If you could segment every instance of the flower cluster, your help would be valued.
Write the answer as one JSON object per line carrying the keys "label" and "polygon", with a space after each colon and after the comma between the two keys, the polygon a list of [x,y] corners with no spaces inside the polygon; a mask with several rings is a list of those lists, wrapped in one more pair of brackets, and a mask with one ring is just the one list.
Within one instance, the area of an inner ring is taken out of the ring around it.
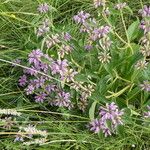
{"label": "flower cluster", "polygon": [[150,118],[150,106],[147,106],[148,111],[146,112],[144,112],[144,118]]}
{"label": "flower cluster", "polygon": [[47,19],[45,19],[42,23],[37,30],[37,36],[41,36],[45,34],[49,31],[49,20]]}
{"label": "flower cluster", "polygon": [[144,81],[143,84],[140,84],[141,89],[146,91],[149,92],[150,90],[150,82],[148,81]]}
{"label": "flower cluster", "polygon": [[28,145],[28,146],[33,144],[37,144],[40,145],[46,143],[47,139],[45,138],[38,138],[32,141],[24,142],[23,141],[23,145]]}
{"label": "flower cluster", "polygon": [[[99,133],[101,131],[104,133],[105,137],[109,136],[110,134],[111,136],[113,132],[114,134],[118,125],[122,125],[123,123],[122,118],[121,118],[123,114],[124,114],[122,110],[120,111],[117,105],[113,102],[109,104],[106,104],[106,107],[100,107],[99,116],[100,117],[94,120],[90,123],[90,130],[94,132],[95,133]],[[109,120],[111,124],[110,125],[108,124]]]}
{"label": "flower cluster", "polygon": [[139,60],[136,65],[135,64],[136,69],[147,69],[149,63],[147,62],[149,61],[146,61],[147,56],[150,56],[150,41],[149,37],[150,29],[150,23],[149,19],[146,18],[149,17],[149,10],[150,10],[148,6],[143,6],[145,7],[138,12],[142,15],[142,20],[140,26],[140,27],[144,32],[144,34],[140,41],[140,51],[142,54],[144,58],[145,59],[141,58],[144,60]]}
{"label": "flower cluster", "polygon": [[[25,90],[27,95],[29,95],[34,94],[35,102],[42,102],[47,101],[51,104],[57,106],[61,107],[63,106],[69,108],[71,108],[72,105],[70,99],[71,97],[69,93],[64,91],[63,90],[59,85],[60,82],[65,82],[69,83],[74,81],[74,77],[77,73],[77,72],[70,68],[69,65],[68,61],[66,59],[62,60],[55,60],[44,54],[41,50],[37,49],[38,50],[33,50],[29,55],[29,59],[28,59],[30,66],[30,68],[24,70],[24,75],[20,77],[19,81],[19,85],[24,87],[25,86],[26,86]],[[43,58],[47,62],[42,61]],[[52,101],[48,101],[49,100],[50,100]]]}
{"label": "flower cluster", "polygon": [[16,112],[18,111],[14,109],[0,109],[0,114],[9,115],[16,116],[20,116],[22,114],[20,112]]}
{"label": "flower cluster", "polygon": [[143,16],[140,27],[144,32],[144,35],[141,39],[141,46],[140,50],[144,57],[146,57],[150,55],[150,41],[149,37],[150,29],[150,19],[149,21],[150,17],[150,7],[146,6],[143,6],[145,7],[138,12],[142,15],[142,18]]}
{"label": "flower cluster", "polygon": [[15,123],[16,125],[15,118],[10,117],[7,117],[0,119],[1,123],[2,122],[4,130],[5,129],[6,129],[10,130],[14,125]]}
{"label": "flower cluster", "polygon": [[88,13],[86,13],[83,11],[79,12],[77,12],[79,13],[72,18],[74,19],[76,23],[81,23],[81,24],[85,23],[85,22],[90,16],[90,14]]}
{"label": "flower cluster", "polygon": [[40,135],[44,137],[47,137],[48,135],[47,131],[43,130],[45,131],[39,130],[34,126],[30,125],[26,126],[28,127],[19,127],[20,131],[24,131],[27,135]]}
{"label": "flower cluster", "polygon": [[148,62],[147,62],[144,60],[139,60],[136,64],[135,66],[137,70],[142,69],[147,69]]}
{"label": "flower cluster", "polygon": [[[45,139],[45,141],[48,135],[47,131],[45,130],[39,130],[35,127],[37,126],[28,125],[27,127],[19,127],[19,130],[14,141],[14,142],[18,142],[18,141],[26,143],[26,142],[23,141],[28,140],[29,140],[33,138],[34,136],[39,135],[44,138],[41,139]],[[32,141],[28,141],[31,142],[32,144]],[[41,143],[36,143],[39,144]]]}
{"label": "flower cluster", "polygon": [[117,10],[121,10],[127,6],[128,5],[124,2],[125,3],[119,3],[115,5],[115,7]]}
{"label": "flower cluster", "polygon": [[40,13],[47,13],[49,10],[49,5],[46,3],[42,3],[44,4],[40,4],[37,9]]}
{"label": "flower cluster", "polygon": [[60,43],[59,35],[57,34],[53,35],[50,36],[52,37],[48,37],[46,41],[46,44],[47,48],[51,48],[53,46],[59,43]]}
{"label": "flower cluster", "polygon": [[142,16],[143,17],[150,17],[150,6],[146,6],[146,5],[142,8],[144,9],[139,10],[139,12]]}
{"label": "flower cluster", "polygon": [[88,98],[93,94],[91,93],[95,90],[94,89],[93,85],[87,84],[89,85],[84,85],[83,82],[79,82],[75,81],[72,83],[71,84],[71,88],[74,89],[78,92],[80,92],[79,96],[79,100],[78,105],[79,109],[83,111],[83,113],[86,109],[88,104]]}
{"label": "flower cluster", "polygon": [[[102,51],[100,52],[98,58],[100,62],[105,63],[109,63],[111,58],[110,53],[110,48],[112,44],[112,42],[108,36],[111,30],[111,28],[109,26],[105,25],[99,26],[99,24],[95,19],[90,17],[91,15],[82,11],[80,12],[78,12],[78,15],[76,15],[73,17],[76,23],[80,23],[81,25],[80,32],[88,33],[87,34],[87,42],[85,46],[83,47],[88,51],[92,49],[93,49],[95,45],[97,49],[100,50]],[[103,2],[104,4],[104,1],[95,1],[95,5],[96,3],[99,4],[95,6],[97,6]],[[82,18],[80,14],[82,14]]]}
{"label": "flower cluster", "polygon": [[[20,77],[19,81],[19,85],[25,88],[26,95],[30,95],[34,96],[35,102],[41,103],[46,102],[52,106],[62,107],[66,107],[66,108],[70,109],[75,105],[71,101],[71,94],[67,91],[64,90],[66,85],[69,86],[79,92],[80,97],[79,107],[83,112],[88,104],[88,99],[91,95],[93,91],[93,86],[89,85],[84,85],[74,80],[77,73],[74,69],[70,67],[70,62],[64,57],[74,50],[74,45],[70,44],[72,37],[69,32],[56,33],[49,35],[47,34],[49,30],[49,20],[46,18],[37,31],[37,36],[45,37],[43,41],[47,48],[48,49],[56,49],[57,53],[58,59],[54,59],[43,53],[40,49],[36,49],[31,52],[28,57],[29,68],[23,70],[24,74]],[[95,20],[90,18],[90,14],[80,11],[75,17],[74,15],[74,20],[78,23],[82,24],[86,24],[88,19],[94,24],[96,24]],[[101,39],[106,36],[109,32],[109,26],[102,26],[95,29],[93,33],[96,39],[96,40]],[[38,9],[42,13],[46,13],[48,10],[47,4],[41,4]],[[110,45],[105,43],[104,47]],[[90,32],[88,33],[92,33],[90,28]]]}
{"label": "flower cluster", "polygon": [[105,6],[106,0],[94,0],[94,4],[95,8],[98,8],[100,6]]}

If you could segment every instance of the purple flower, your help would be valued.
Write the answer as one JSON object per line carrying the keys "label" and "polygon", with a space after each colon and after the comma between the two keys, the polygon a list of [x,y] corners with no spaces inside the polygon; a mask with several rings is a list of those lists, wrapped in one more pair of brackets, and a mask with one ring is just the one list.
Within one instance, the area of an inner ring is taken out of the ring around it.
{"label": "purple flower", "polygon": [[40,4],[37,9],[40,13],[45,13],[49,11],[49,5],[46,3],[42,3],[44,4]]}
{"label": "purple flower", "polygon": [[86,109],[88,105],[88,99],[84,97],[83,98],[81,94],[80,98],[80,102],[78,104],[79,109],[83,111],[81,112],[85,112]]}
{"label": "purple flower", "polygon": [[[106,104],[106,107],[100,107],[100,111],[99,115],[100,119],[96,119],[90,123],[90,128],[91,126],[90,130],[95,131],[93,132],[98,133],[101,129],[102,131],[105,135],[105,137],[109,136],[110,135],[114,132],[115,132],[116,128],[118,125],[122,125],[123,123],[122,118],[121,118],[124,113],[118,109],[118,106],[113,102],[110,104]],[[110,128],[108,128],[107,120],[108,122],[108,120],[112,122],[111,123]]]}
{"label": "purple flower", "polygon": [[66,41],[70,41],[72,37],[67,31],[66,33],[64,33],[63,37],[65,40]]}
{"label": "purple flower", "polygon": [[24,137],[22,133],[21,135],[21,131],[18,131],[17,135],[15,135],[16,139],[15,137],[14,142],[18,142],[19,141],[23,142],[24,141]]}
{"label": "purple flower", "polygon": [[144,118],[150,118],[150,106],[147,106],[148,111],[146,112],[144,112]]}
{"label": "purple flower", "polygon": [[59,43],[60,43],[59,35],[58,34],[54,34],[56,35],[53,35],[46,40],[46,44],[47,48],[50,48],[55,45]]}
{"label": "purple flower", "polygon": [[43,104],[43,102],[46,98],[47,94],[41,92],[41,93],[35,96],[35,101],[38,102],[42,102]]}
{"label": "purple flower", "polygon": [[86,22],[87,23],[83,23],[80,29],[80,32],[83,33],[90,33],[92,30],[91,26]]}
{"label": "purple flower", "polygon": [[90,130],[94,132],[95,133],[99,133],[101,130],[104,134],[106,138],[108,136],[111,135],[111,131],[110,130],[107,126],[105,122],[104,122],[100,119],[97,119],[93,120],[90,124]]}
{"label": "purple flower", "polygon": [[94,120],[90,123],[90,127],[92,127],[89,129],[95,133],[99,133],[103,124],[101,120],[100,119],[96,119]]}
{"label": "purple flower", "polygon": [[135,66],[137,70],[142,69],[147,69],[148,64],[149,63],[144,60],[139,60],[136,64]]}
{"label": "purple flower", "polygon": [[94,4],[95,8],[98,8],[100,6],[105,6],[106,0],[94,0]]}
{"label": "purple flower", "polygon": [[92,45],[88,44],[89,45],[85,45],[84,49],[85,47],[85,50],[89,51],[94,47]]}
{"label": "purple flower", "polygon": [[42,61],[39,65],[39,68],[46,73],[47,73],[47,72],[49,68],[47,64],[46,63],[42,63]]}
{"label": "purple flower", "polygon": [[27,95],[29,95],[33,93],[35,88],[34,87],[34,86],[29,84],[25,90]]}
{"label": "purple flower", "polygon": [[105,136],[106,137],[112,135],[112,134],[109,128],[105,127],[103,128],[103,132]]}
{"label": "purple flower", "polygon": [[47,19],[45,19],[42,24],[38,29],[37,32],[37,36],[41,36],[48,32],[49,30],[49,20]]}
{"label": "purple flower", "polygon": [[95,41],[106,36],[107,36],[107,35],[110,31],[110,27],[108,26],[102,26],[99,28],[97,28],[93,30],[91,36],[91,40]]}
{"label": "purple flower", "polygon": [[142,20],[141,23],[140,28],[144,30],[144,34],[145,34],[150,32],[150,20]]}
{"label": "purple flower", "polygon": [[47,93],[48,91],[49,95],[50,93],[55,91],[57,89],[56,85],[52,85],[54,84],[50,85],[47,85],[45,89]]}
{"label": "purple flower", "polygon": [[19,82],[20,87],[21,86],[25,86],[27,82],[27,77],[28,76],[24,75],[20,77]]}
{"label": "purple flower", "polygon": [[103,120],[107,120],[107,119],[112,121],[112,122],[115,126],[119,124],[123,124],[121,120],[121,116],[123,115],[123,111],[119,111],[118,108],[118,107],[113,101],[111,104],[106,104],[106,107],[100,107],[100,113],[99,113],[102,119]]}
{"label": "purple flower", "polygon": [[77,23],[84,23],[86,20],[87,19],[91,16],[90,15],[89,13],[86,13],[83,11],[79,12],[78,13],[78,14],[73,17],[74,21]]}
{"label": "purple flower", "polygon": [[45,82],[45,78],[42,76],[34,80],[36,90],[37,88],[38,90],[38,88],[43,86]]}
{"label": "purple flower", "polygon": [[128,5],[124,2],[125,3],[120,3],[116,4],[115,8],[119,10],[120,10],[127,6]]}
{"label": "purple flower", "polygon": [[150,17],[150,6],[146,6],[146,5],[142,8],[144,9],[139,10],[139,12],[142,16],[143,17]]}
{"label": "purple flower", "polygon": [[150,85],[149,81],[144,81],[143,84],[140,84],[141,89],[144,90],[148,92],[150,91]]}
{"label": "purple flower", "polygon": [[69,54],[73,49],[70,45],[64,45],[64,43],[61,47],[59,52],[58,52],[61,58],[63,58],[65,54]]}
{"label": "purple flower", "polygon": [[67,72],[62,72],[61,75],[61,80],[65,80],[67,82],[74,81],[74,76],[78,73],[72,69],[69,70],[65,71]]}
{"label": "purple flower", "polygon": [[16,60],[13,60],[13,63],[16,63],[11,65],[13,66],[17,66],[14,64],[20,64],[21,62],[21,60],[19,59],[14,59]]}
{"label": "purple flower", "polygon": [[38,66],[40,62],[40,59],[43,55],[42,51],[39,49],[35,50],[33,50],[29,55],[29,63],[32,64],[32,63],[36,66]]}
{"label": "purple flower", "polygon": [[61,107],[66,107],[70,109],[74,106],[71,104],[70,98],[70,94],[69,93],[65,93],[63,90],[61,93],[60,91],[56,97],[55,97],[56,99],[57,100],[53,101],[53,105]]}
{"label": "purple flower", "polygon": [[23,71],[24,73],[36,76],[38,73],[37,71],[40,71],[38,70],[33,66],[28,69],[24,69]]}
{"label": "purple flower", "polygon": [[111,15],[110,14],[109,7],[108,7],[102,12],[107,16]]}
{"label": "purple flower", "polygon": [[101,63],[109,63],[111,59],[110,53],[108,53],[104,51],[104,52],[99,53],[99,54],[98,58]]}
{"label": "purple flower", "polygon": [[94,91],[93,87],[94,86],[89,84],[85,86],[84,85],[84,90],[81,94],[82,98],[86,99],[91,96],[93,91]]}
{"label": "purple flower", "polygon": [[68,63],[66,59],[64,60],[58,60],[52,63],[51,65],[52,75],[57,74],[57,73],[62,74],[66,72],[67,71]]}

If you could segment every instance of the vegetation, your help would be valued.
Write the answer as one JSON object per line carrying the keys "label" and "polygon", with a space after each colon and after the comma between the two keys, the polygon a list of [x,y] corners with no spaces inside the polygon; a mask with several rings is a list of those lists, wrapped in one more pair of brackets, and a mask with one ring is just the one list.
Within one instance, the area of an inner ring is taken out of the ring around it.
{"label": "vegetation", "polygon": [[32,0],[1,0],[0,3],[0,64],[0,149],[5,150],[15,150],[22,149],[29,150],[33,149],[42,150],[47,150],[51,149],[58,150],[133,150],[146,150],[150,149],[150,144],[149,140],[150,136],[150,79],[149,75],[150,71],[149,59],[150,53],[150,2],[147,0],[139,0],[121,1],[111,0],[107,1],[103,0]]}

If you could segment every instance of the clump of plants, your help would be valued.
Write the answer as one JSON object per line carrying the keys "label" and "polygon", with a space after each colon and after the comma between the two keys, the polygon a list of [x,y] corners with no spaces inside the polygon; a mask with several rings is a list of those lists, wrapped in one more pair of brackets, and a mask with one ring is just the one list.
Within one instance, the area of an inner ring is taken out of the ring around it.
{"label": "clump of plants", "polygon": [[[99,138],[105,139],[118,138],[121,136],[125,143],[122,147],[128,149],[139,146],[138,140],[129,140],[124,138],[136,134],[140,129],[143,134],[141,138],[147,137],[146,133],[149,129],[150,108],[149,97],[150,86],[149,77],[150,36],[150,6],[144,6],[139,11],[135,21],[130,24],[125,20],[127,16],[134,13],[127,3],[123,2],[119,2],[114,5],[110,2],[103,0],[94,0],[92,7],[95,11],[94,13],[83,10],[78,11],[72,18],[72,23],[76,29],[76,33],[64,30],[55,28],[55,23],[48,17],[51,15],[53,8],[49,3],[40,3],[37,10],[40,16],[40,20],[34,30],[38,47],[30,51],[28,55],[23,59],[18,58],[12,62],[6,60],[0,59],[0,61],[7,62],[13,65],[15,69],[21,70],[21,75],[18,80],[18,86],[33,105],[36,105],[40,112],[40,116],[44,115],[45,111],[49,111],[54,110],[57,115],[66,113],[73,116],[78,116],[81,118],[86,118],[85,122],[76,126],[78,130],[82,129],[90,135],[99,140]],[[51,130],[47,129],[41,119],[37,126],[34,122],[27,124],[22,124],[21,121],[25,120],[22,110],[2,109],[0,110],[3,133],[5,128],[10,131],[15,123],[18,127],[13,129],[17,132],[13,141],[16,143],[23,143],[23,145],[48,144],[51,142],[49,133]],[[118,31],[114,22],[116,16],[121,24],[121,28],[122,32]],[[142,145],[142,148],[149,148],[148,143]],[[81,140],[81,143],[93,144],[85,140]],[[131,132],[132,127],[133,127],[136,133]],[[42,129],[36,128],[42,124]],[[62,143],[68,142],[62,139]],[[73,140],[69,142],[78,142]],[[62,119],[66,120],[70,117]]]}

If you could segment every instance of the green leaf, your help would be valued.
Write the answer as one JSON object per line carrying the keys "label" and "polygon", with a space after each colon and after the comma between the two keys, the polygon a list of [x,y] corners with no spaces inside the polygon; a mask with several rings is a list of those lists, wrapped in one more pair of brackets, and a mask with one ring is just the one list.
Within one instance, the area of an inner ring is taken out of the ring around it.
{"label": "green leaf", "polygon": [[117,127],[117,133],[122,137],[126,136],[125,135],[125,132],[124,129],[125,131],[124,126],[120,125],[119,125]]}
{"label": "green leaf", "polygon": [[89,110],[89,118],[92,120],[94,120],[95,109],[97,102],[98,101],[94,101],[91,106]]}
{"label": "green leaf", "polygon": [[128,36],[130,41],[132,41],[138,36],[139,30],[139,25],[140,23],[138,19],[137,21],[133,22],[129,27],[127,31]]}
{"label": "green leaf", "polygon": [[132,16],[133,14],[133,13],[132,9],[128,6],[126,6],[125,9],[129,11],[131,14]]}

